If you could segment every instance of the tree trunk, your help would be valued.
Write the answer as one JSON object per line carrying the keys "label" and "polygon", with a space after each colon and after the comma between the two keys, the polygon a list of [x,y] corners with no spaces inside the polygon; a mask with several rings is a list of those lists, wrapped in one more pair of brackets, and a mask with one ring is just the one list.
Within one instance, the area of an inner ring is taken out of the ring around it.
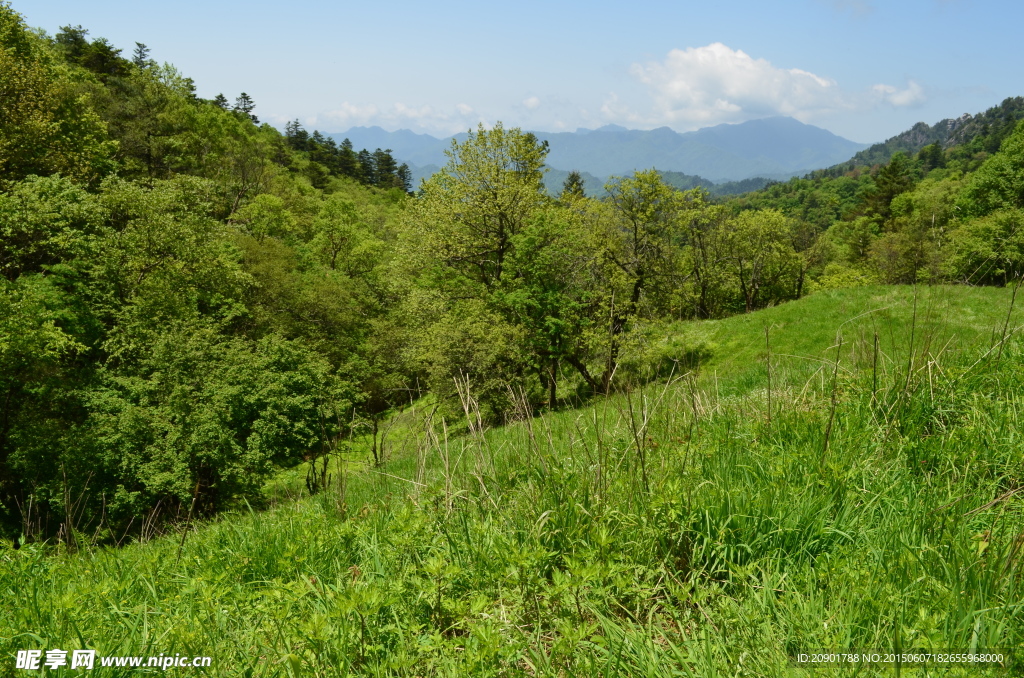
{"label": "tree trunk", "polygon": [[599,383],[588,370],[587,366],[574,356],[566,356],[565,359],[584,379],[590,387],[595,393],[599,390]]}
{"label": "tree trunk", "polygon": [[557,372],[558,362],[557,358],[553,358],[550,364],[549,385],[549,396],[548,401],[549,409],[555,409],[557,402]]}
{"label": "tree trunk", "polygon": [[378,467],[381,465],[378,447],[378,435],[379,423],[375,416],[372,420],[372,444],[371,449],[375,467]]}

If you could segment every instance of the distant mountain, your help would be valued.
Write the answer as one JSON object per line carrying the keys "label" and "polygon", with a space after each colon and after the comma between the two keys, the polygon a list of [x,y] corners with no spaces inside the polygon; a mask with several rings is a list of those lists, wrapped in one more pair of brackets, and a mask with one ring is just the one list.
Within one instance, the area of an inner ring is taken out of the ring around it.
{"label": "distant mountain", "polygon": [[681,190],[687,190],[701,186],[714,196],[722,196],[735,195],[759,190],[773,181],[763,177],[757,177],[736,181],[715,183],[698,176],[669,171],[660,172],[663,181],[667,184]]}
{"label": "distant mountain", "polygon": [[[844,161],[868,146],[847,140],[823,129],[788,118],[776,117],[735,124],[725,124],[686,133],[678,133],[667,127],[647,131],[629,130],[617,125],[607,125],[595,130],[579,129],[575,132],[556,133],[536,132],[537,137],[550,143],[548,163],[551,168],[568,171],[574,169],[599,177],[629,174],[636,170],[654,167],[660,170],[704,177],[713,182],[739,181],[755,177],[783,179]],[[354,127],[346,132],[329,134],[337,140],[350,139],[355,148],[390,149],[394,157],[413,166],[444,165],[447,161],[444,151],[450,147],[452,139],[463,141],[465,133],[442,140],[405,130],[389,132],[379,127]]]}

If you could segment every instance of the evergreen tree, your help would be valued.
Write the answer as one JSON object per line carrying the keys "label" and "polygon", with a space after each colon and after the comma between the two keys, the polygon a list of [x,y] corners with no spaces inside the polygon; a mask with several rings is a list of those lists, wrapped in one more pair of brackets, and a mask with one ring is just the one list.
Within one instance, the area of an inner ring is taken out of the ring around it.
{"label": "evergreen tree", "polygon": [[150,53],[150,50],[144,43],[136,42],[136,47],[133,53],[133,64],[139,68],[147,68],[153,64],[149,57]]}
{"label": "evergreen tree", "polygon": [[285,129],[285,134],[287,142],[294,150],[301,151],[307,151],[309,147],[309,134],[302,126],[300,122],[296,119],[286,124]]}
{"label": "evergreen tree", "polygon": [[66,25],[61,27],[55,37],[56,44],[67,60],[77,62],[85,53],[88,48],[88,42],[86,38],[88,34],[88,30],[84,29],[81,25],[75,26]]}
{"label": "evergreen tree", "polygon": [[346,138],[341,142],[338,153],[338,165],[339,171],[342,175],[354,178],[358,177],[359,171],[358,160],[352,144],[350,140]]}
{"label": "evergreen tree", "polygon": [[408,193],[412,193],[412,175],[408,164],[402,163],[398,168],[396,174],[398,181],[398,186]]}
{"label": "evergreen tree", "polygon": [[221,93],[220,93],[213,99],[213,103],[220,108],[224,110],[228,110],[230,104],[226,97]]}
{"label": "evergreen tree", "polygon": [[255,108],[255,104],[252,98],[247,93],[243,92],[236,99],[234,110],[241,112],[248,116],[254,123],[258,124],[259,122],[257,117],[252,112]]}
{"label": "evergreen tree", "polygon": [[904,153],[895,153],[887,165],[883,166],[875,178],[875,189],[869,196],[867,200],[867,212],[885,221],[889,219],[891,215],[890,207],[893,199],[898,195],[907,191],[913,186],[913,179],[911,175],[911,166]]}
{"label": "evergreen tree", "polygon": [[945,158],[943,149],[939,143],[936,142],[923,148],[918,155],[918,160],[921,165],[921,171],[926,174],[933,169],[940,168],[945,166]]}
{"label": "evergreen tree", "polygon": [[564,202],[570,202],[576,199],[585,198],[584,183],[581,174],[578,170],[572,170],[564,182],[560,196],[560,200]]}
{"label": "evergreen tree", "polygon": [[375,176],[374,185],[386,188],[397,187],[401,187],[397,174],[398,167],[396,162],[392,156],[390,149],[384,150],[377,148],[373,154],[373,164],[375,171]]}
{"label": "evergreen tree", "polygon": [[363,149],[357,153],[358,173],[357,177],[361,182],[372,185],[376,185],[377,181],[377,174],[373,156],[367,149]]}

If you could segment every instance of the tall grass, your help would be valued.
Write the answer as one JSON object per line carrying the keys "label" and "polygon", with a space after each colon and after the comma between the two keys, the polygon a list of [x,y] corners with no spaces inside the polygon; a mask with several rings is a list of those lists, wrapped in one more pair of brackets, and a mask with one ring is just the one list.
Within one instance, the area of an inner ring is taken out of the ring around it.
{"label": "tall grass", "polygon": [[[805,670],[791,662],[796,653],[824,650],[919,648],[1021,650],[1024,464],[1020,437],[1024,356],[1008,309],[1009,291],[956,290],[917,294],[912,290],[872,290],[800,302],[729,321],[678,327],[670,341],[702,333],[713,349],[704,364],[657,382],[642,383],[580,409],[532,414],[523,400],[520,422],[484,430],[473,405],[472,380],[460,386],[465,418],[440,421],[430,406],[405,417],[400,436],[406,447],[381,468],[345,465],[346,480],[313,497],[281,499],[272,511],[244,511],[195,530],[183,544],[176,534],[116,550],[94,549],[72,554],[38,545],[0,552],[0,650],[11,673],[14,650],[91,647],[103,655],[212,655],[211,675],[282,676],[700,676],[893,675],[883,667]],[[941,675],[1006,675],[1019,669],[942,668]],[[902,670],[904,675],[938,675],[934,670]]]}

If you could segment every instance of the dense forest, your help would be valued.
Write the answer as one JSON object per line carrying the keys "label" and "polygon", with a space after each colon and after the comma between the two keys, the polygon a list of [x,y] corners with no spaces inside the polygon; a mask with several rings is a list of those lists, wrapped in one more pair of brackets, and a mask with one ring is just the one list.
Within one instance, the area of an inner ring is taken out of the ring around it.
{"label": "dense forest", "polygon": [[604,198],[588,197],[576,172],[556,198],[543,189],[547,145],[518,129],[480,127],[449,151],[449,163],[412,194],[407,171],[386,150],[358,151],[290,122],[283,133],[258,121],[251,97],[200,99],[190,78],[150,58],[147,46],[138,43],[130,59],[107,41],[70,25],[51,37],[28,29],[12,7],[0,5],[0,526],[7,537],[67,539],[78,532],[117,542],[149,523],[210,515],[244,501],[259,503],[262,485],[275,470],[310,461],[308,488],[314,493],[327,481],[316,461],[343,451],[354,435],[369,435],[375,463],[382,463],[379,426],[394,411],[430,393],[442,415],[461,412],[470,388],[483,420],[502,423],[528,407],[554,409],[655,376],[694,358],[691,349],[664,352],[650,339],[665,322],[751,312],[825,289],[879,283],[1007,284],[1023,274],[1024,241],[1019,231],[1024,208],[1024,128],[1017,124],[1019,100],[1007,101],[968,137],[947,134],[909,154],[897,152],[875,164],[851,165],[726,199],[697,187],[679,191],[653,170],[610,181]]}

